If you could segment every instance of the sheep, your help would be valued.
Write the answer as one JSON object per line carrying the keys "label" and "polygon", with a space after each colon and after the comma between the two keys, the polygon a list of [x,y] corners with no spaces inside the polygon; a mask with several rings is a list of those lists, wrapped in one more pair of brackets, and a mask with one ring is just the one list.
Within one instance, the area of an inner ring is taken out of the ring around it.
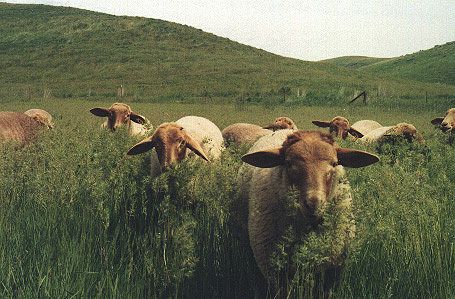
{"label": "sheep", "polygon": [[205,118],[196,116],[186,116],[173,123],[164,123],[159,126],[152,135],[141,141],[129,149],[126,155],[135,155],[146,152],[154,148],[156,150],[152,152],[151,171],[152,177],[157,176],[167,168],[184,159],[191,151],[205,160],[214,159],[219,159],[224,148],[223,143],[223,138],[221,132],[217,126],[209,120]]}
{"label": "sheep", "polygon": [[17,142],[21,146],[25,145],[35,140],[39,133],[44,130],[48,129],[48,125],[40,121],[35,119],[24,113],[18,112],[0,112],[0,141],[13,141]]}
{"label": "sheep", "polygon": [[24,112],[24,114],[25,114],[32,118],[36,121],[47,127],[49,129],[53,129],[54,127],[53,119],[51,115],[51,114],[44,110],[40,109],[30,109]]}
{"label": "sheep", "polygon": [[298,129],[293,120],[287,117],[279,117],[275,119],[274,123],[268,125],[263,127],[264,129],[268,129],[274,131],[286,129],[289,129],[298,130]]}
{"label": "sheep", "polygon": [[113,132],[119,127],[123,125],[126,125],[128,129],[128,134],[132,136],[145,136],[147,132],[147,128],[143,125],[146,123],[146,118],[132,111],[129,105],[122,103],[113,103],[109,109],[99,107],[90,109],[90,112],[95,115],[101,117],[105,117],[109,118],[100,126],[103,128],[107,128]]}
{"label": "sheep", "polygon": [[313,124],[319,127],[326,128],[328,127],[329,129],[330,134],[332,134],[343,139],[347,139],[348,133],[357,138],[359,138],[363,137],[363,134],[358,131],[350,125],[348,120],[344,117],[340,116],[335,116],[330,122],[317,120],[312,121]]}
{"label": "sheep", "polygon": [[351,125],[351,128],[359,132],[363,135],[365,136],[366,135],[371,131],[381,127],[383,126],[379,123],[373,120],[360,120]]}
{"label": "sheep", "polygon": [[[309,232],[322,230],[320,225],[322,212],[329,202],[349,210],[351,203],[351,195],[348,182],[345,176],[343,166],[356,168],[370,165],[379,161],[378,156],[362,151],[344,148],[339,148],[330,134],[314,131],[301,131],[283,130],[260,138],[242,158],[243,164],[238,173],[239,192],[248,203],[249,209],[247,222],[249,242],[257,264],[265,278],[274,286],[278,286],[277,279],[282,278],[284,274],[274,268],[271,264],[271,260],[276,253],[280,251],[277,246],[283,239],[286,230],[291,224],[298,225],[303,239]],[[349,219],[338,230],[341,249],[331,258],[331,264],[327,265],[326,274],[335,273],[340,269],[346,248],[354,234],[355,226],[353,219]],[[286,214],[286,203],[288,195],[291,190],[298,190],[298,212]],[[324,284],[324,292],[328,293],[335,280]],[[293,265],[289,265],[292,280]],[[288,261],[293,260],[290,255]]]}
{"label": "sheep", "polygon": [[446,113],[445,117],[438,117],[432,120],[431,122],[432,124],[437,126],[444,132],[446,132],[454,134],[455,130],[454,131],[455,125],[455,108],[450,108]]}
{"label": "sheep", "polygon": [[270,134],[274,131],[268,130],[270,129],[265,129],[257,125],[245,123],[236,123],[229,126],[222,130],[222,135],[227,145],[230,144],[240,145],[245,144],[251,144],[255,142],[259,138],[265,135]]}
{"label": "sheep", "polygon": [[380,127],[376,129],[371,131],[367,134],[358,140],[365,143],[381,142],[387,140],[388,137],[397,136],[401,136],[405,138],[409,142],[415,140],[419,143],[425,142],[422,136],[412,124],[404,123],[400,123],[396,125],[390,126]]}

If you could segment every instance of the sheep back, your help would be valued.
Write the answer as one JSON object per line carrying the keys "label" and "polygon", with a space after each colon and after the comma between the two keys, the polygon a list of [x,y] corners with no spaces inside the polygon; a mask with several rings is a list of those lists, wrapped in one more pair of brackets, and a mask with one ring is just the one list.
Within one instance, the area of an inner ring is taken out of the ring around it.
{"label": "sheep back", "polygon": [[27,143],[35,139],[38,133],[43,129],[42,125],[27,115],[23,113],[15,112],[0,112],[0,140],[10,140],[19,142],[22,145]]}
{"label": "sheep back", "polygon": [[261,127],[257,125],[245,123],[235,123],[227,127],[222,131],[222,135],[227,145],[232,143],[236,145],[240,145],[244,144],[253,143],[259,138],[265,135],[273,133],[272,131]]}
{"label": "sheep back", "polygon": [[366,135],[370,132],[383,126],[377,122],[373,120],[360,120],[351,125],[351,127],[359,132],[363,135],[365,136]]}
{"label": "sheep back", "polygon": [[[224,149],[223,142],[223,138],[220,130],[214,123],[207,119],[202,117],[194,116],[186,116],[176,121],[177,124],[183,127],[188,134],[194,139],[201,144],[202,147],[209,158],[217,159],[220,158],[222,150]],[[187,154],[189,151],[187,149]]]}

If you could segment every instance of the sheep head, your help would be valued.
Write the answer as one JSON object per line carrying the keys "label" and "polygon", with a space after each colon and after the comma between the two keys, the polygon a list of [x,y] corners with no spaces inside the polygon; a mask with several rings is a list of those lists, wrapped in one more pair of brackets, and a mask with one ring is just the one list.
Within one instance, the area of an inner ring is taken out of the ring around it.
{"label": "sheep head", "polygon": [[204,151],[198,142],[189,135],[184,129],[184,128],[174,123],[164,123],[157,128],[153,135],[143,140],[135,145],[128,151],[127,155],[136,155],[150,150],[155,147],[160,165],[163,170],[184,159],[187,149],[192,151],[205,160],[209,161]]}
{"label": "sheep head", "polygon": [[451,133],[455,132],[454,130],[455,126],[455,108],[450,108],[446,113],[445,117],[439,117],[432,120],[431,123],[440,127],[443,132],[451,132]]}
{"label": "sheep head", "polygon": [[297,128],[293,120],[287,117],[279,117],[275,119],[274,123],[268,125],[263,127],[265,129],[269,129],[273,131],[281,130],[286,129],[291,129],[296,130]]}
{"label": "sheep head", "polygon": [[347,139],[348,133],[357,138],[362,138],[363,134],[356,130],[352,128],[351,127],[349,122],[345,117],[337,116],[330,121],[331,122],[316,120],[311,122],[314,124],[319,127],[326,128],[328,127],[329,129],[330,134],[339,137],[343,139]]}
{"label": "sheep head", "polygon": [[320,207],[324,206],[325,202],[329,199],[335,181],[334,176],[338,167],[342,166],[358,168],[370,165],[379,161],[378,156],[362,151],[338,147],[331,135],[325,133],[314,131],[298,131],[288,136],[286,140],[281,147],[247,154],[242,157],[242,161],[256,167],[265,168],[269,168],[279,166],[283,167],[290,184],[299,190],[300,197],[299,201],[306,212],[315,215]]}
{"label": "sheep head", "polygon": [[54,125],[52,116],[47,111],[40,109],[30,109],[24,112],[24,114],[25,114],[32,118],[39,123],[45,127],[45,128],[50,129],[54,128]]}
{"label": "sheep head", "polygon": [[107,123],[108,127],[111,131],[115,131],[119,127],[123,125],[129,125],[129,122],[132,121],[143,125],[146,119],[142,116],[133,112],[129,106],[125,104],[121,103],[114,103],[109,109],[105,108],[93,108],[89,111],[93,114],[100,117],[108,117],[108,121]]}

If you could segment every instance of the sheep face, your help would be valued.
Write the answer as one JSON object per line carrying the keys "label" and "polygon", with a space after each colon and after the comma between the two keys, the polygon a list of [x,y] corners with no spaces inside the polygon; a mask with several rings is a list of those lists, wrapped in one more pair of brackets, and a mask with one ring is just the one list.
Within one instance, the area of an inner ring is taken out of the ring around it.
{"label": "sheep face", "polygon": [[334,183],[334,175],[339,165],[350,167],[364,167],[379,161],[378,157],[366,152],[350,149],[338,148],[331,135],[324,133],[312,131],[299,131],[290,135],[281,147],[269,150],[250,153],[242,157],[243,161],[251,165],[258,167],[267,168],[279,166],[283,167],[292,186],[299,190],[301,204],[307,214],[316,215],[328,199]]}
{"label": "sheep face", "polygon": [[267,129],[274,131],[286,129],[298,129],[293,121],[293,120],[287,117],[279,117],[277,118],[276,118],[274,123],[271,124],[264,127],[262,128]]}
{"label": "sheep face", "polygon": [[353,128],[351,128],[349,121],[344,117],[339,116],[335,116],[330,122],[325,121],[321,121],[317,120],[311,122],[319,127],[327,128],[328,127],[331,135],[344,139],[346,139],[348,135],[348,133],[352,135],[357,138],[359,138],[363,137],[363,134]]}
{"label": "sheep face", "polygon": [[155,147],[161,168],[164,170],[174,164],[175,164],[184,159],[186,155],[187,148],[205,160],[208,161],[207,157],[199,143],[190,136],[184,129],[184,128],[174,123],[164,123],[157,128],[153,135],[147,138],[135,145],[128,151],[127,155],[136,155],[150,150]]}
{"label": "sheep face", "polygon": [[455,132],[454,127],[455,129],[455,108],[450,108],[446,113],[445,117],[439,117],[432,120],[431,123],[440,127],[443,132],[449,132],[451,133]]}
{"label": "sheep face", "polygon": [[109,109],[103,108],[94,108],[89,111],[96,116],[103,117],[108,117],[107,126],[111,131],[115,131],[119,127],[123,125],[129,125],[131,121],[142,124],[146,121],[144,117],[133,112],[129,106],[125,104],[121,103],[114,103]]}

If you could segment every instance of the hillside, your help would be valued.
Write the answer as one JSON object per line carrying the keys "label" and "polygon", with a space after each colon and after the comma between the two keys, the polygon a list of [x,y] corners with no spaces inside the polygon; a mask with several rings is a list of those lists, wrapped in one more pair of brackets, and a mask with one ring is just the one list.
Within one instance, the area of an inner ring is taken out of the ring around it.
{"label": "hillside", "polygon": [[333,64],[344,67],[352,68],[357,69],[373,64],[387,60],[389,59],[387,58],[380,58],[361,56],[344,56],[342,57],[333,58],[331,59],[321,60],[321,62]]}
{"label": "hillside", "polygon": [[328,63],[339,66],[352,68],[368,72],[373,75],[378,75],[393,78],[399,78],[409,80],[414,80],[424,82],[450,84],[455,86],[455,42],[450,42],[443,45],[439,45],[427,50],[422,50],[418,52],[398,57],[390,58],[377,58],[361,56],[347,56],[324,60],[320,62]]}
{"label": "hillside", "polygon": [[307,62],[283,57],[204,32],[191,27],[154,19],[135,17],[115,16],[78,9],[40,5],[20,5],[0,3],[0,101],[37,97],[84,98],[94,99],[116,97],[118,86],[123,85],[127,96],[138,101],[205,99],[220,99],[232,100],[240,94],[253,95],[258,98],[269,95],[276,97],[284,87],[289,87],[294,95],[299,88],[301,94],[321,98],[337,98],[345,100],[359,90],[380,90],[390,96],[419,96],[428,92],[433,95],[444,94],[455,94],[455,87],[440,87],[428,84],[415,83],[392,79],[380,79],[374,76],[327,63]]}
{"label": "hillside", "polygon": [[412,80],[435,83],[455,84],[455,41],[436,46],[428,50],[423,50],[418,52],[379,62],[362,67],[362,69],[371,73]]}

